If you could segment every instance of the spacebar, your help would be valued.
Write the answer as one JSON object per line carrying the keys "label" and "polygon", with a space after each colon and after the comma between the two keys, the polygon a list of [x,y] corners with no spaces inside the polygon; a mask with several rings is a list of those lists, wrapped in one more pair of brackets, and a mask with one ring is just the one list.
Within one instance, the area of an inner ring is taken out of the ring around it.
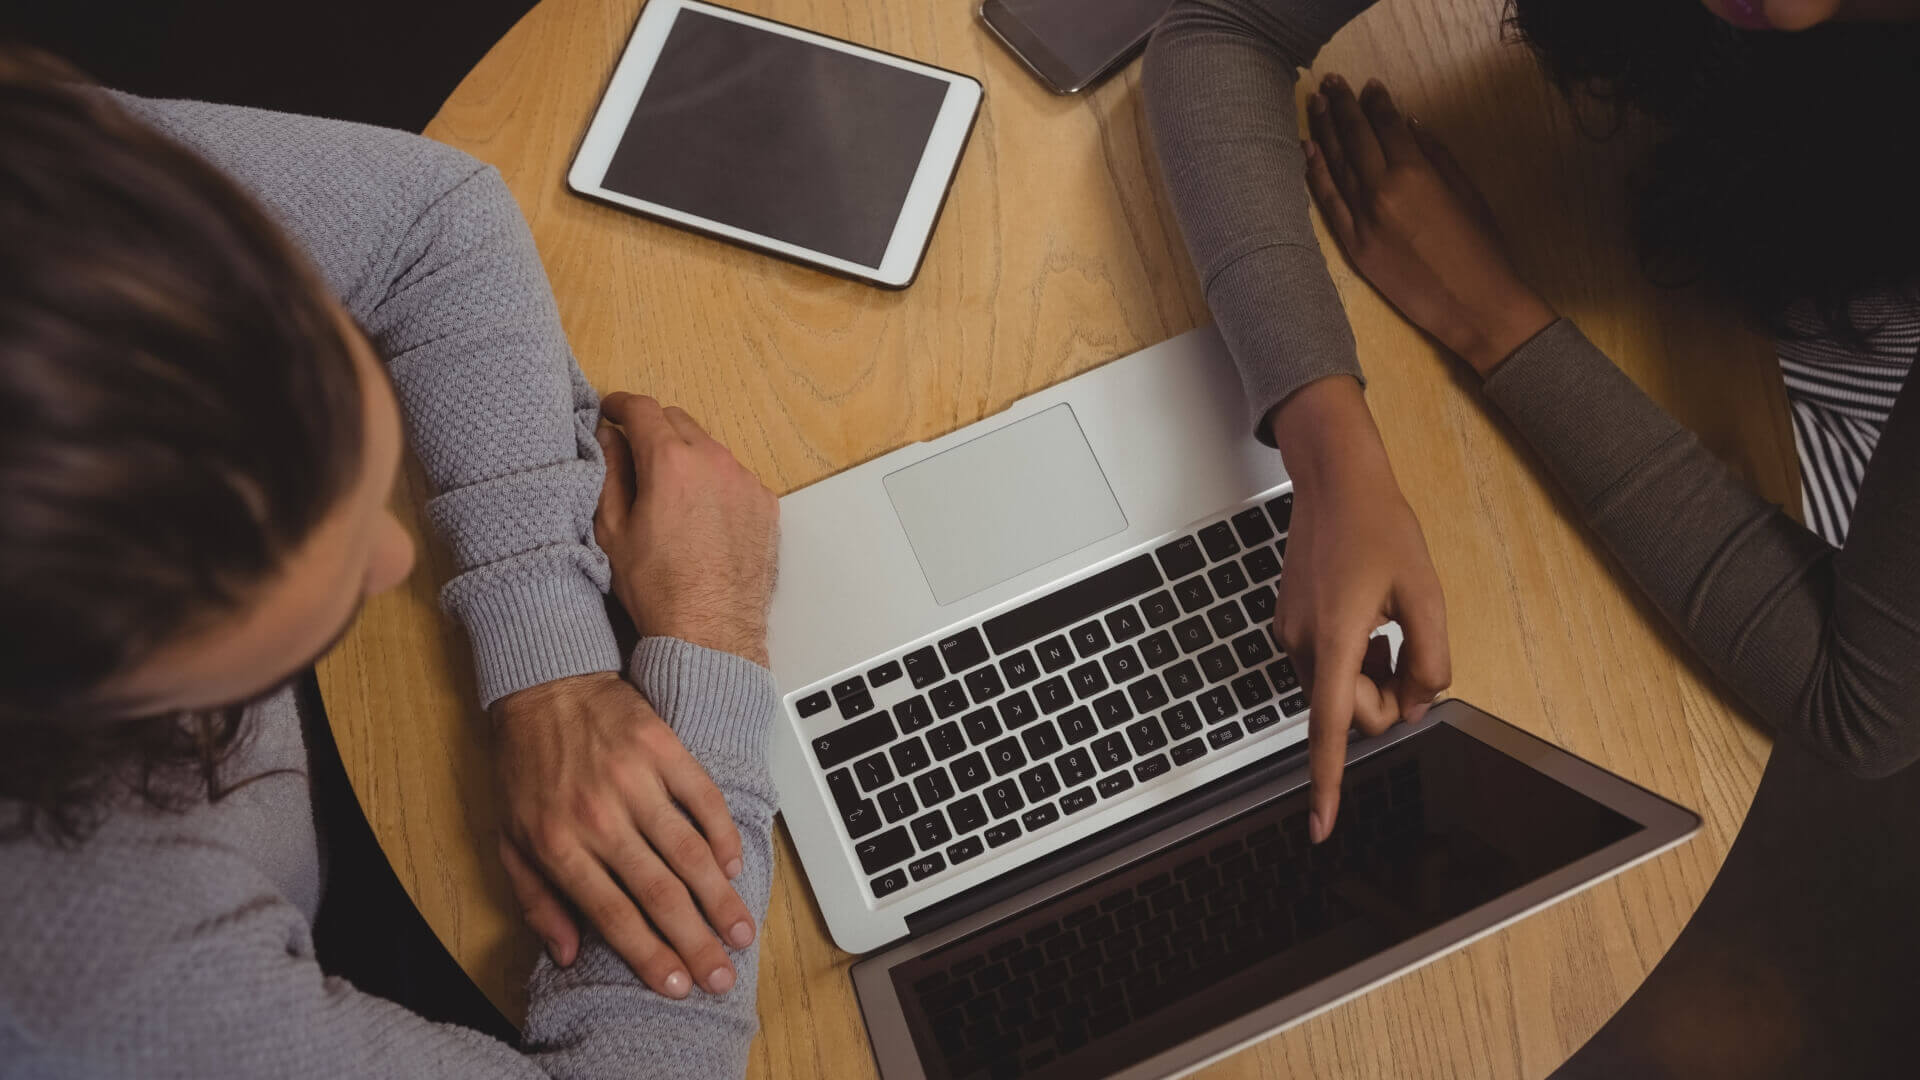
{"label": "spacebar", "polygon": [[1138,596],[1162,584],[1162,579],[1150,553],[1142,555],[1065,587],[1051,594],[986,621],[982,628],[995,653],[1005,652],[1062,629],[1120,603]]}

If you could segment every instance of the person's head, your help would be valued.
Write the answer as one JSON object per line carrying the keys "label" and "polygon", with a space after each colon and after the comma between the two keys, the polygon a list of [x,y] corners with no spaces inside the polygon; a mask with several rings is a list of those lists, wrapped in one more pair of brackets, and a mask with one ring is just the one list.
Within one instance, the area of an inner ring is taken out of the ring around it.
{"label": "person's head", "polygon": [[[1621,0],[1510,0],[1509,24],[1564,92],[1649,117],[1661,134],[1638,190],[1638,239],[1650,270],[1661,281],[1706,281],[1761,324],[1780,331],[1789,305],[1807,300],[1840,338],[1873,329],[1849,325],[1846,302],[1865,295],[1912,291],[1920,275],[1920,201],[1913,198],[1918,139],[1905,113],[1920,99],[1920,0]],[[1791,32],[1742,28],[1760,17]]]}
{"label": "person's head", "polygon": [[412,543],[387,508],[401,451],[397,402],[369,342],[282,233],[235,184],[190,151],[136,123],[106,96],[39,59],[0,51],[0,614],[0,829],[77,839],[112,801],[134,794],[162,806],[211,795],[220,759],[242,732],[233,707],[293,678],[341,633],[365,596],[396,584],[412,565]]}

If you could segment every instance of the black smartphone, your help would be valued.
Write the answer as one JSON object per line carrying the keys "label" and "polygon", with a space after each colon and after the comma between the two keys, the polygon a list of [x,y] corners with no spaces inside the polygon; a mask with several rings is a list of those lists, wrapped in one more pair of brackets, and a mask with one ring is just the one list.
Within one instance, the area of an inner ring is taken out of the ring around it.
{"label": "black smartphone", "polygon": [[982,0],[978,17],[1035,76],[1056,93],[1066,94],[1083,90],[1119,68],[1141,51],[1156,24],[1169,8],[1172,0]]}

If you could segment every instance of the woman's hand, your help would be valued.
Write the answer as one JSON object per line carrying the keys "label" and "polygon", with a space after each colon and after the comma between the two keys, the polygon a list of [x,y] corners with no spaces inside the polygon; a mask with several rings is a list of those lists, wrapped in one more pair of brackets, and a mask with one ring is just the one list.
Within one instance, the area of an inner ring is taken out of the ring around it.
{"label": "woman's hand", "polygon": [[[1272,431],[1295,486],[1295,502],[1274,626],[1310,697],[1311,840],[1318,844],[1334,827],[1350,727],[1375,736],[1400,720],[1418,720],[1451,678],[1444,598],[1417,521],[1401,493],[1357,381],[1341,375],[1310,383],[1287,398],[1272,414]],[[1370,635],[1389,618],[1401,622],[1405,641],[1396,671],[1384,671],[1383,657],[1370,655]]]}
{"label": "woman's hand", "polygon": [[1341,76],[1328,75],[1308,106],[1311,141],[1306,145],[1308,186],[1329,228],[1360,272],[1404,315],[1485,376],[1557,317],[1551,307],[1520,279],[1510,261],[1488,205],[1442,143],[1403,117],[1380,82],[1370,82],[1357,100]]}

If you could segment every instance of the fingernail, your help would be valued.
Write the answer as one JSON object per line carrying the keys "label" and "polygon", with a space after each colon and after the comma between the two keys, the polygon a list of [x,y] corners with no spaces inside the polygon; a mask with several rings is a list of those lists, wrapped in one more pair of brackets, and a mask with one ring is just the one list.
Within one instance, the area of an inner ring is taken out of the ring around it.
{"label": "fingernail", "polygon": [[1385,87],[1382,81],[1377,78],[1370,78],[1365,85],[1365,89],[1369,91],[1384,91]]}
{"label": "fingernail", "polygon": [[717,994],[723,994],[730,990],[734,984],[735,978],[731,970],[723,967],[715,969],[709,976],[707,985],[711,992]]}
{"label": "fingernail", "polygon": [[1417,116],[1410,114],[1405,118],[1410,127],[1417,128],[1422,128],[1423,124]]}
{"label": "fingernail", "polygon": [[1313,114],[1318,115],[1324,113],[1327,107],[1326,99],[1323,94],[1316,92],[1309,100],[1309,111]]}
{"label": "fingernail", "polygon": [[743,920],[732,925],[728,932],[729,939],[736,948],[744,948],[752,943],[754,936],[753,930],[750,924]]}
{"label": "fingernail", "polygon": [[1310,140],[1303,140],[1302,145],[1303,153],[1308,160],[1314,160],[1318,155],[1318,150],[1316,145]]}
{"label": "fingernail", "polygon": [[1318,844],[1326,838],[1326,831],[1321,814],[1316,810],[1309,813],[1309,834],[1311,843]]}
{"label": "fingernail", "polygon": [[1345,88],[1347,84],[1341,75],[1336,73],[1327,75],[1324,81],[1325,85],[1338,89]]}
{"label": "fingernail", "polygon": [[741,859],[735,858],[728,862],[725,868],[725,873],[729,879],[737,878],[743,871],[743,864]]}
{"label": "fingernail", "polygon": [[685,971],[675,971],[665,979],[665,989],[668,996],[675,998],[684,998],[690,991],[690,978]]}

